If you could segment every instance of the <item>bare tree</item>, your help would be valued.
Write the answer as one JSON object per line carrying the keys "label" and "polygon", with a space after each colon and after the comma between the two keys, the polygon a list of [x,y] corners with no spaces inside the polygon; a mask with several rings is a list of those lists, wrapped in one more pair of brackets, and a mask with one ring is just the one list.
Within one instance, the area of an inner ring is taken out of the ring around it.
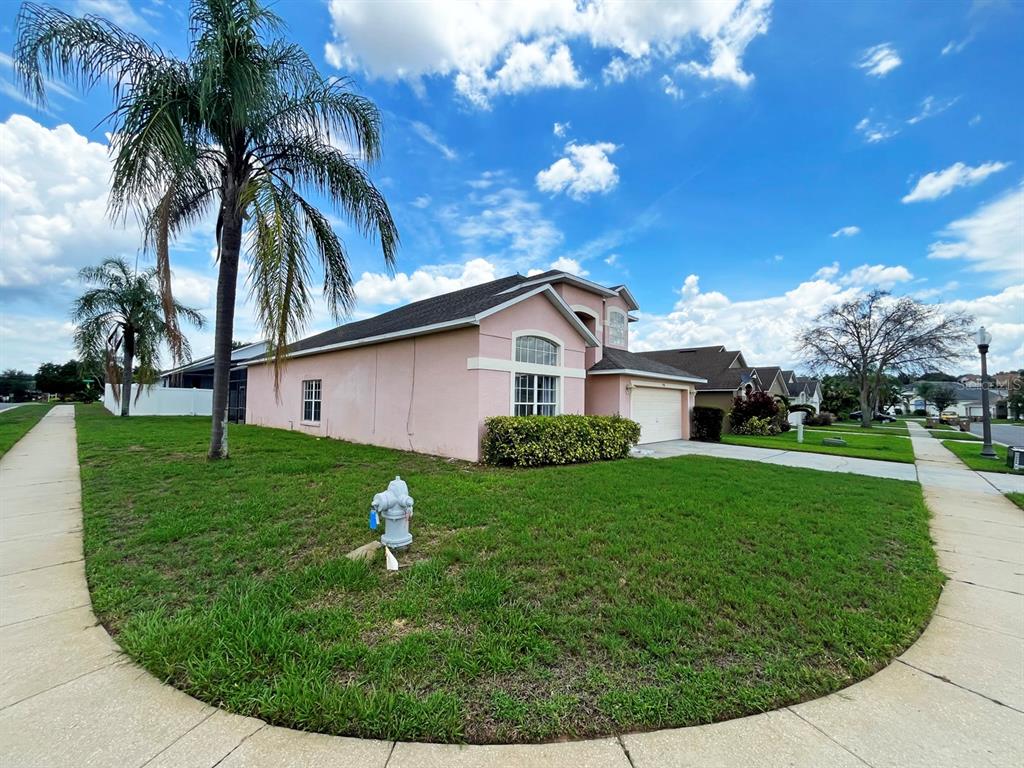
{"label": "bare tree", "polygon": [[888,374],[916,374],[959,359],[969,339],[974,318],[963,312],[944,313],[937,305],[923,304],[908,297],[895,298],[882,291],[876,291],[828,309],[816,318],[813,325],[802,332],[797,339],[803,361],[815,371],[835,370],[847,374],[858,387],[862,426],[870,426],[878,394]]}

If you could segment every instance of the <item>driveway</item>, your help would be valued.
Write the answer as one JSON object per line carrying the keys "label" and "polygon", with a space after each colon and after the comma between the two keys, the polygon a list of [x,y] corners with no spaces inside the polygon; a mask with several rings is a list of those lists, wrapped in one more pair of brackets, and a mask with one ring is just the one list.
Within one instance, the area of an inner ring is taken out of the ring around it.
{"label": "driveway", "polygon": [[[993,441],[1009,445],[1024,445],[1024,426],[1020,426],[1008,424],[992,424],[991,427]],[[971,423],[971,432],[976,435],[982,436],[983,432],[983,424],[979,423]]]}
{"label": "driveway", "polygon": [[917,470],[913,464],[849,457],[833,454],[805,452],[684,440],[639,444],[633,454],[640,457],[665,458],[683,455],[701,455],[760,462],[823,471],[850,473],[876,477],[917,482]]}

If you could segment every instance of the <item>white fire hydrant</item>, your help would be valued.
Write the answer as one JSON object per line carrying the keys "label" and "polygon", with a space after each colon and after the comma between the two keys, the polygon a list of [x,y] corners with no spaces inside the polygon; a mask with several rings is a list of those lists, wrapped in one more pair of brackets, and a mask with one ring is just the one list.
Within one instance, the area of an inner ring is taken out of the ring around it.
{"label": "white fire hydrant", "polygon": [[385,532],[379,540],[387,547],[393,549],[408,547],[413,539],[409,529],[409,523],[413,513],[414,500],[408,495],[408,485],[397,475],[389,484],[386,491],[376,494],[372,500],[371,511],[384,519]]}

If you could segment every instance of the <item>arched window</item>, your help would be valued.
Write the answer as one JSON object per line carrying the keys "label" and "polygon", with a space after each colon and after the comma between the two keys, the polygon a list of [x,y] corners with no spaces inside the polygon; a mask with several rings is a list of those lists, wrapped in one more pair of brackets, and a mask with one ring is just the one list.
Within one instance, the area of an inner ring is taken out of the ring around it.
{"label": "arched window", "polygon": [[[534,372],[518,372],[514,372],[513,414],[517,416],[534,415],[556,415],[558,411],[558,395],[560,387],[560,380],[558,376]],[[559,362],[559,345],[551,340],[535,335],[521,335],[515,339],[515,362],[531,366],[557,366]]]}
{"label": "arched window", "polygon": [[627,347],[627,318],[625,313],[616,308],[609,308],[608,315],[608,332],[607,343],[614,346]]}
{"label": "arched window", "polygon": [[547,365],[558,365],[558,345],[547,339],[537,336],[524,335],[516,338],[515,361],[520,362]]}

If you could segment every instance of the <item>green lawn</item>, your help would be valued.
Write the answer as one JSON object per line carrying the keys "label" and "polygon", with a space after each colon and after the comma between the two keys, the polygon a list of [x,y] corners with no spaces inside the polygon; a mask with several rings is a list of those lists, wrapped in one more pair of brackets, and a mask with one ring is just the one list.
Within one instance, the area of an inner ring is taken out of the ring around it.
{"label": "green lawn", "polygon": [[[929,619],[943,581],[929,539],[926,510],[918,484],[709,458],[644,459],[532,470],[503,470],[250,426],[229,426],[233,458],[214,464],[204,459],[210,421],[199,418],[114,418],[97,407],[77,410],[84,497],[86,567],[95,611],[128,654],[162,679],[218,707],[300,729],[387,739],[484,742],[525,742],[703,723],[768,710],[833,692],[882,668],[916,639]],[[373,537],[366,524],[370,498],[399,473],[415,498],[414,543],[398,573],[386,573],[380,556],[371,564],[350,562],[343,555]]]}
{"label": "green lawn", "polygon": [[1015,504],[1023,509],[1024,509],[1024,493],[1009,493],[1005,496]]}
{"label": "green lawn", "polygon": [[[826,431],[831,428],[805,428],[803,444],[797,443],[797,429],[774,436],[754,436],[726,434],[722,436],[722,443],[798,451],[822,453],[907,463],[913,463],[914,457],[911,440],[892,434],[876,433],[867,429],[859,434],[850,433],[841,435]],[[827,446],[822,444],[822,440],[829,437],[841,438],[847,441],[847,446]]]}
{"label": "green lawn", "polygon": [[958,430],[940,429],[929,429],[929,433],[934,437],[941,440],[948,440],[952,439],[970,441],[979,441],[983,439],[969,432],[962,432]]}
{"label": "green lawn", "polygon": [[980,443],[959,443],[945,439],[942,444],[960,458],[963,463],[973,470],[1012,474],[1024,474],[1024,472],[1011,470],[1006,464],[1007,456],[1006,447],[996,444],[992,446],[999,459],[987,459],[980,456],[981,447]]}
{"label": "green lawn", "polygon": [[16,444],[50,409],[56,403],[27,403],[14,408],[0,412],[0,456],[2,456]]}
{"label": "green lawn", "polygon": [[805,427],[805,429],[825,429],[856,432],[862,434],[893,434],[908,435],[909,433],[905,423],[901,422],[880,424],[881,423],[873,423],[871,427],[865,428],[860,426],[859,422],[838,422],[828,427]]}

